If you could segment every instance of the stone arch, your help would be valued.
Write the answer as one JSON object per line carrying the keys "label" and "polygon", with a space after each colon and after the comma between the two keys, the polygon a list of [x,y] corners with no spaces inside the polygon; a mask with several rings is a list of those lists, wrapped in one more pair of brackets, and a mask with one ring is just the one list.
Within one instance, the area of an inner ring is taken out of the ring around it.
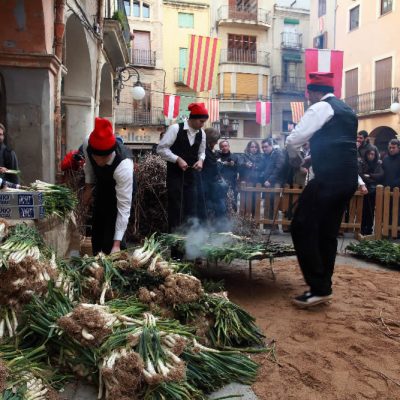
{"label": "stone arch", "polygon": [[397,138],[397,134],[395,130],[387,126],[381,126],[376,128],[371,132],[369,136],[374,139],[373,140],[374,144],[378,149],[380,153],[384,152],[388,152],[387,151],[388,144],[391,139],[395,139]]}
{"label": "stone arch", "polygon": [[67,72],[63,79],[63,103],[65,107],[64,132],[65,130],[65,152],[77,148],[81,145],[84,138],[92,130],[94,121],[94,97],[93,70],[91,60],[89,39],[81,22],[73,13],[67,20],[65,29],[63,62],[66,67]]}
{"label": "stone arch", "polygon": [[105,63],[102,68],[101,74],[100,93],[99,116],[105,118],[112,120],[113,115],[113,81],[112,70],[110,64]]}

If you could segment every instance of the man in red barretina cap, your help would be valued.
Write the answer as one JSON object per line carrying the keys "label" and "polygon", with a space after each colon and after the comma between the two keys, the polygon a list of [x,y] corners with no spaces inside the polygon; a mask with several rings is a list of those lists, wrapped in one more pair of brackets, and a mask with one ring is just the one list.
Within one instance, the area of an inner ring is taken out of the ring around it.
{"label": "man in red barretina cap", "polygon": [[203,103],[191,103],[188,107],[190,114],[188,120],[178,124],[174,124],[170,126],[161,140],[157,148],[157,152],[167,163],[168,218],[168,222],[169,232],[172,232],[191,217],[197,217],[197,190],[196,185],[197,171],[201,171],[205,157],[206,138],[204,130],[202,128],[209,117],[208,112]]}
{"label": "man in red barretina cap", "polygon": [[298,259],[304,278],[310,289],[293,300],[295,304],[301,307],[308,307],[331,301],[332,295],[332,282],[337,246],[337,239],[343,214],[347,203],[355,192],[358,184],[357,151],[356,145],[358,121],[355,114],[350,107],[334,96],[333,73],[310,73],[310,82],[307,87],[311,105],[299,123],[287,138],[287,150],[293,165],[301,165],[300,149],[303,144],[310,141],[311,161],[315,177],[307,185],[300,196],[291,227],[292,236]]}
{"label": "man in red barretina cap", "polygon": [[133,164],[126,147],[117,140],[109,120],[96,117],[94,129],[85,142],[83,146],[86,162],[84,167],[85,175],[85,181],[84,204],[89,204],[92,198],[92,191],[94,187],[93,196],[92,246],[94,255],[102,252],[106,254],[114,253],[125,247],[124,237],[130,214],[133,190],[134,175]]}

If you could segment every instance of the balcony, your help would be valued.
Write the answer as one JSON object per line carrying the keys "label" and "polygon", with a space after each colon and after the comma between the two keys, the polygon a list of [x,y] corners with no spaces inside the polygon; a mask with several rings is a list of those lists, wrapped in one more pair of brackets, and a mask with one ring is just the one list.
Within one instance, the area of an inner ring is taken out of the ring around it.
{"label": "balcony", "polygon": [[131,54],[132,63],[134,66],[147,67],[151,67],[151,68],[155,67],[156,63],[156,52],[154,51],[148,50],[132,49]]}
{"label": "balcony", "polygon": [[186,86],[187,73],[187,69],[185,68],[174,68],[174,83],[179,86]]}
{"label": "balcony", "polygon": [[301,33],[287,32],[282,32],[281,35],[281,48],[286,49],[302,50],[302,35]]}
{"label": "balcony", "polygon": [[391,104],[397,100],[400,93],[400,88],[388,88],[380,90],[346,98],[345,97],[344,102],[350,106],[354,110],[357,115],[364,115],[380,113],[385,112],[389,112]]}
{"label": "balcony", "polygon": [[220,64],[224,63],[245,64],[259,65],[267,67],[271,66],[270,65],[270,53],[263,51],[248,50],[234,49],[222,49],[220,57]]}
{"label": "balcony", "polygon": [[233,25],[244,24],[253,25],[254,27],[271,28],[271,13],[265,9],[259,8],[252,6],[240,6],[242,7],[225,5],[219,8],[217,12],[217,21],[218,25]]}
{"label": "balcony", "polygon": [[163,108],[152,108],[148,111],[144,110],[136,110],[132,107],[133,108],[116,108],[115,121],[116,125],[123,125],[127,126],[132,125],[138,125],[155,126],[163,124],[165,119],[163,113]]}
{"label": "balcony", "polygon": [[118,6],[113,15],[105,15],[103,31],[104,33],[104,48],[111,63],[114,69],[118,67],[125,66],[129,61],[128,45],[130,41],[130,32],[129,25],[123,1],[122,0],[118,0]]}
{"label": "balcony", "polygon": [[216,96],[219,100],[235,100],[240,101],[244,100],[255,101],[266,101],[268,100],[267,96],[259,95],[245,94],[225,93],[221,93]]}
{"label": "balcony", "polygon": [[272,91],[275,93],[281,93],[300,94],[304,94],[306,89],[306,81],[304,78],[292,77],[287,77],[286,79],[282,76],[272,76]]}

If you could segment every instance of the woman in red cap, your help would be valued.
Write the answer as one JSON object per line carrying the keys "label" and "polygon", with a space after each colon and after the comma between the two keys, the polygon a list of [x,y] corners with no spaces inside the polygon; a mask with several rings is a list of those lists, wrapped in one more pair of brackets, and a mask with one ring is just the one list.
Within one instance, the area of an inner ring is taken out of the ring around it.
{"label": "woman in red cap", "polygon": [[196,171],[201,171],[205,157],[206,138],[204,130],[202,128],[209,116],[204,103],[193,103],[188,106],[190,113],[189,119],[182,123],[171,125],[168,129],[157,147],[157,152],[167,163],[168,218],[169,233],[173,231],[186,221],[189,217],[197,217],[197,206]]}
{"label": "woman in red cap", "polygon": [[92,197],[92,190],[94,186],[94,196],[92,231],[92,246],[94,256],[100,252],[107,254],[119,251],[126,246],[123,240],[130,214],[133,189],[133,163],[126,148],[116,140],[110,121],[102,118],[96,118],[94,129],[84,144],[84,151],[87,162],[84,167],[85,175],[85,181],[84,204],[89,204]]}
{"label": "woman in red cap", "polygon": [[298,259],[304,278],[310,289],[293,300],[297,306],[308,307],[327,302],[332,298],[332,282],[337,246],[337,238],[343,214],[347,203],[357,189],[358,174],[357,150],[356,145],[358,121],[352,109],[334,96],[333,73],[311,73],[307,88],[311,105],[299,123],[287,138],[287,150],[293,166],[297,164],[293,160],[301,160],[300,151],[302,145],[309,141],[311,150],[311,161],[315,177],[308,183],[300,197],[291,226],[291,232]]}

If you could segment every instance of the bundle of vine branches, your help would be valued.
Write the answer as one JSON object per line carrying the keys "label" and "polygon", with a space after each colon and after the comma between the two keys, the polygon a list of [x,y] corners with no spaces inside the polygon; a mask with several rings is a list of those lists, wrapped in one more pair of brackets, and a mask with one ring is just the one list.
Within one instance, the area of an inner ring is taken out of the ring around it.
{"label": "bundle of vine branches", "polygon": [[140,157],[135,167],[135,173],[137,189],[135,197],[132,203],[131,218],[131,222],[128,227],[127,234],[128,240],[134,238],[142,237],[150,234],[154,232],[163,232],[167,231],[167,201],[166,178],[166,162],[162,160],[160,156],[148,153]]}
{"label": "bundle of vine branches", "polygon": [[361,258],[377,262],[381,264],[399,267],[400,265],[400,245],[396,243],[385,240],[364,240],[357,243],[351,243],[347,246],[346,250],[355,255]]}

